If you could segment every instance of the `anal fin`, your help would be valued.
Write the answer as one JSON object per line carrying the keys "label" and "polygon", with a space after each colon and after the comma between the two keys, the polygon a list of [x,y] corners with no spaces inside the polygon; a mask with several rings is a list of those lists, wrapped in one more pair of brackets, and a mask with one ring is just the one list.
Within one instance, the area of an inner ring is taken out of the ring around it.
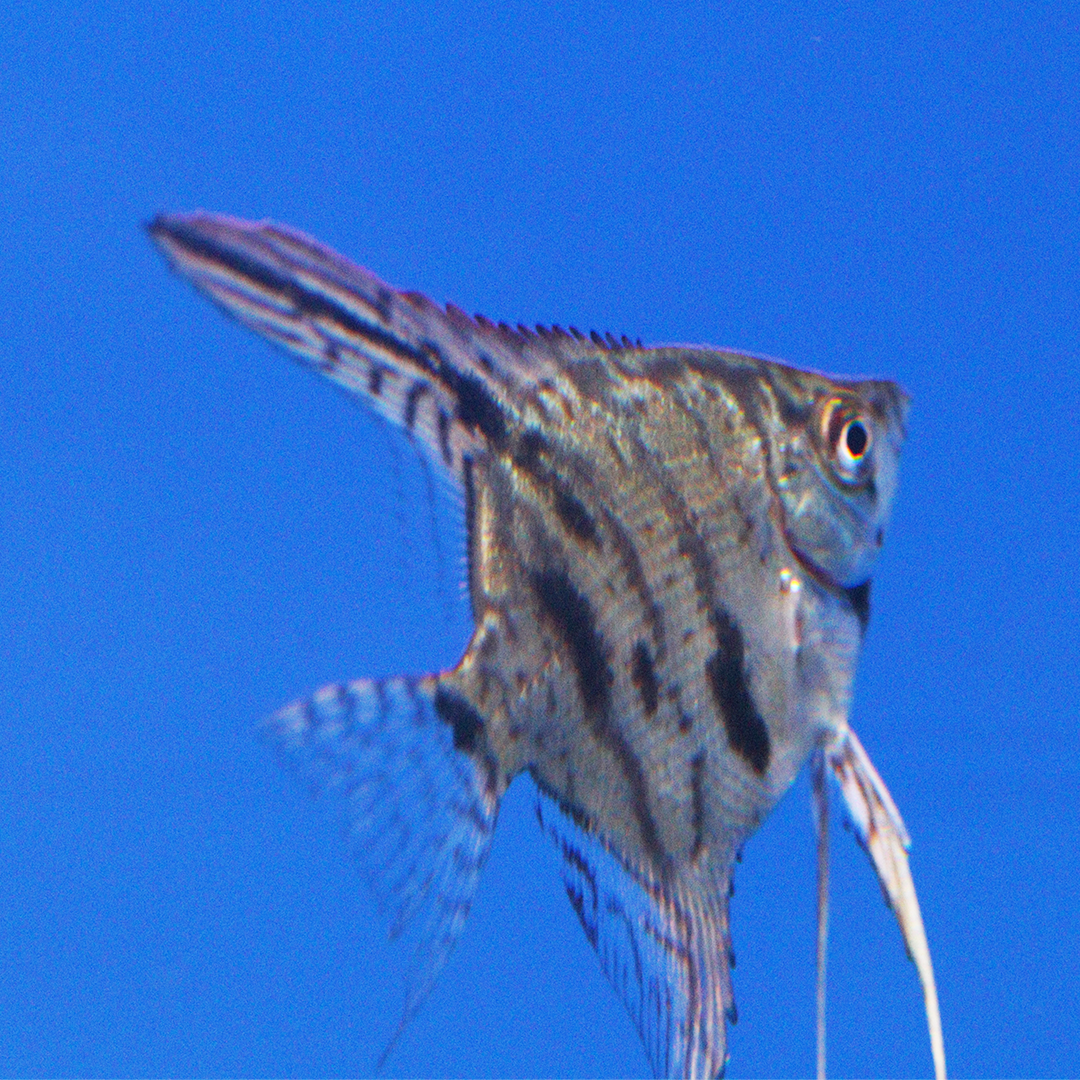
{"label": "anal fin", "polygon": [[362,680],[330,686],[277,712],[265,725],[266,734],[317,793],[333,797],[343,809],[347,837],[373,892],[389,919],[391,937],[403,937],[411,951],[403,1017],[379,1062],[380,1067],[402,1031],[429,994],[463,928],[491,842],[500,796],[496,778],[486,763],[455,744],[455,733],[436,708],[437,677],[419,679]]}
{"label": "anal fin", "polygon": [[721,1075],[726,1063],[726,1019],[734,1020],[735,1013],[729,966],[728,887],[730,868],[716,878],[708,873],[684,872],[664,878],[617,852],[541,790],[537,810],[541,826],[559,849],[566,891],[605,973],[636,1023],[655,1076],[708,1077]]}

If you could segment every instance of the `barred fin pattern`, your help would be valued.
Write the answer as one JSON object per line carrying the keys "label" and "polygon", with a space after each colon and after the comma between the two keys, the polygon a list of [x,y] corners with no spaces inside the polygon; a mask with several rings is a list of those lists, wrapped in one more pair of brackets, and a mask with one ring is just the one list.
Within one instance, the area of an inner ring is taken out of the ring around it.
{"label": "barred fin pattern", "polygon": [[631,1015],[643,1041],[655,1077],[710,1077],[722,1075],[727,1060],[725,1019],[734,1022],[736,1015],[730,976],[730,942],[728,916],[730,868],[717,875],[677,872],[668,881],[621,855],[541,790],[536,811],[542,828],[559,850],[567,893],[605,973]]}
{"label": "barred fin pattern", "polygon": [[450,304],[444,310],[419,293],[399,291],[303,233],[271,222],[252,223],[222,215],[199,213],[159,216],[147,228],[176,271],[242,324],[280,346],[413,435],[426,455],[460,487],[463,458],[498,442],[513,409],[512,394],[553,374],[561,364],[612,350],[640,347],[626,338],[586,336],[575,329],[511,327],[468,315]]}
{"label": "barred fin pattern", "polygon": [[266,734],[317,793],[331,794],[343,808],[347,836],[374,893],[389,918],[392,938],[402,936],[412,945],[404,1013],[379,1066],[430,992],[462,930],[490,847],[499,800],[492,769],[469,753],[455,748],[453,731],[435,709],[436,677],[417,680],[358,681],[325,687],[312,697],[281,709],[265,725]]}
{"label": "barred fin pattern", "polygon": [[[855,662],[868,615],[869,572],[882,543],[904,431],[907,396],[892,382],[836,380],[731,352],[680,346],[646,350],[625,337],[494,323],[392,287],[303,234],[278,225],[197,213],[156,217],[148,231],[176,270],[227,312],[404,429],[464,498],[469,540],[469,588],[478,630],[462,663],[440,677],[331,686],[277,714],[267,732],[317,787],[340,797],[353,844],[397,934],[414,942],[406,1004],[394,1041],[429,992],[463,926],[489,846],[501,792],[521,770],[545,777],[537,814],[560,852],[568,895],[610,979],[635,1019],[656,1075],[712,1076],[726,1064],[726,1019],[734,1022],[728,914],[732,851],[751,834],[815,748],[815,796],[822,815],[819,849],[819,1064],[823,1072],[827,853],[825,771],[834,774],[895,913],[923,983],[936,1074],[944,1076],[944,1050],[930,955],[907,860],[907,833],[887,791],[846,721]],[[840,466],[831,419],[851,416],[875,433],[859,474]],[[682,641],[663,657],[639,636],[647,624],[657,643]]]}

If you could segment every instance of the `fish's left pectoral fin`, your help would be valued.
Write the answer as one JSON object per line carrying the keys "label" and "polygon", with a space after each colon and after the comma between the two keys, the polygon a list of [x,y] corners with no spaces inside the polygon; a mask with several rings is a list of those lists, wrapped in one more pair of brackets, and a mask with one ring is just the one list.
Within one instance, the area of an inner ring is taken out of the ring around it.
{"label": "fish's left pectoral fin", "polygon": [[670,880],[621,855],[541,789],[537,809],[540,825],[559,850],[567,894],[610,982],[630,1013],[644,1043],[654,1075],[661,1077],[714,1077],[722,1074],[727,1060],[725,1020],[736,1018],[731,982],[727,874],[717,881],[707,873],[690,881],[677,874]]}
{"label": "fish's left pectoral fin", "polygon": [[936,1078],[944,1080],[946,1073],[943,1037],[939,1006],[929,946],[910,869],[908,853],[910,838],[891,796],[854,732],[845,726],[824,748],[825,760],[838,783],[860,840],[870,856],[888,902],[897,917],[908,952],[915,964],[922,984]]}
{"label": "fish's left pectoral fin", "polygon": [[265,734],[316,793],[335,800],[343,812],[346,835],[373,892],[389,921],[391,938],[401,938],[409,956],[405,1005],[401,1020],[379,1063],[379,1070],[406,1025],[429,994],[463,928],[490,845],[502,789],[492,766],[460,746],[460,739],[441,708],[438,677],[418,679],[361,680],[329,686],[277,712],[264,725]]}

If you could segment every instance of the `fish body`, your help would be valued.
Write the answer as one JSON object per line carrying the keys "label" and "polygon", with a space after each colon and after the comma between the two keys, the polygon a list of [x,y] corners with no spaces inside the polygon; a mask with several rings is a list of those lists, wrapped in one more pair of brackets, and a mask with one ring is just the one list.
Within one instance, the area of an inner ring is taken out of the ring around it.
{"label": "fish body", "polygon": [[830,765],[865,837],[875,830],[906,874],[903,824],[847,725],[856,661],[869,613],[869,582],[895,487],[908,398],[891,382],[836,380],[764,359],[707,348],[644,348],[624,338],[499,325],[397,290],[293,230],[199,213],[155,219],[150,233],[179,272],[242,322],[281,345],[406,430],[462,497],[467,525],[468,588],[476,630],[459,665],[435,676],[331,686],[277,714],[267,729],[288,756],[326,787],[338,789],[375,889],[389,903],[394,928],[414,927],[417,938],[403,1025],[421,1004],[460,932],[491,838],[500,798],[514,777],[527,770],[540,788],[540,821],[560,851],[568,894],[606,971],[634,1017],[657,1075],[717,1075],[726,1063],[726,1022],[733,1020],[728,899],[736,855],[814,753]]}

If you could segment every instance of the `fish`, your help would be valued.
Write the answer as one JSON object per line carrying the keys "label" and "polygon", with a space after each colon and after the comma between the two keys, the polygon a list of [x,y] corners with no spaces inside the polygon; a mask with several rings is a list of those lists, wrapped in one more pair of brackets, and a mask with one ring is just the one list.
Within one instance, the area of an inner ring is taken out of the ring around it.
{"label": "fish", "polygon": [[848,722],[856,664],[869,617],[870,581],[895,492],[909,398],[894,382],[832,378],[752,355],[700,346],[647,347],[625,336],[500,323],[395,288],[296,229],[201,212],[154,217],[147,231],[174,270],[223,310],[403,430],[463,506],[473,635],[458,665],[442,673],[332,684],[274,714],[265,730],[288,763],[341,806],[360,863],[397,936],[410,940],[405,1005],[379,1066],[430,992],[465,924],[508,785],[523,772],[536,781],[538,822],[557,850],[567,895],[607,976],[632,1017],[656,1076],[720,1076],[728,1060],[727,1026],[735,1022],[729,904],[735,864],[743,846],[809,762],[818,824],[818,1072],[826,1070],[824,1017],[828,888],[828,777],[838,786],[858,838],[868,852],[922,982],[935,1074],[945,1076],[944,1042],[929,948],[909,865],[910,839],[893,800]]}

